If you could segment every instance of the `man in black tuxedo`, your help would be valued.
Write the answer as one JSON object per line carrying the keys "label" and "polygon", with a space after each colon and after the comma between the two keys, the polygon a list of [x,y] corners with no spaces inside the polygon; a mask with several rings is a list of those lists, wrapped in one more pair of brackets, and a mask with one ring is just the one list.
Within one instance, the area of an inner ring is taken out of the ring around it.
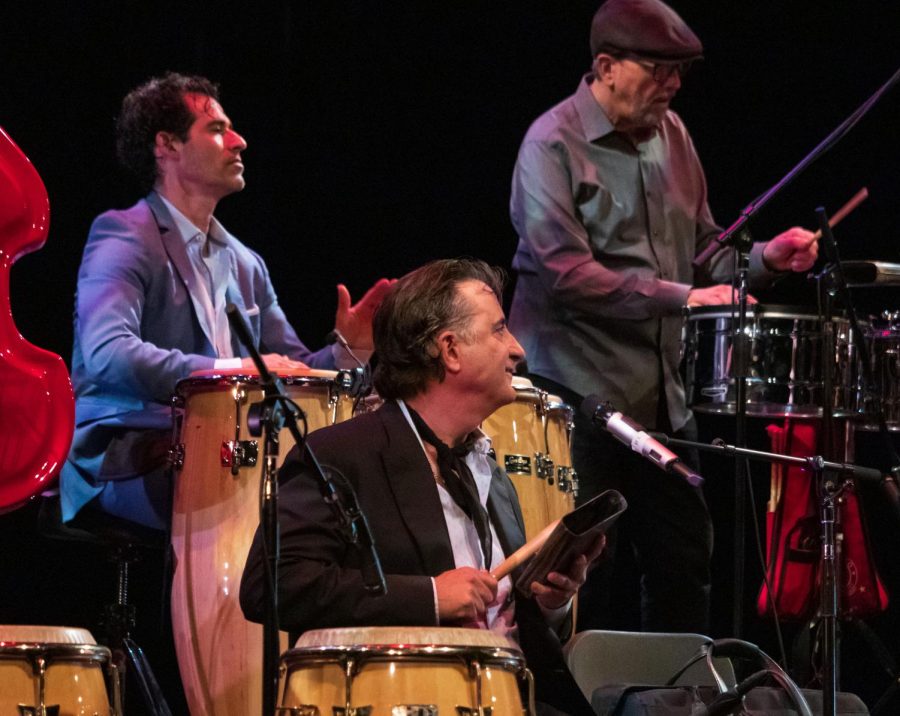
{"label": "man in black tuxedo", "polygon": [[[525,352],[508,330],[500,302],[501,274],[480,261],[445,260],[431,263],[405,276],[394,286],[375,316],[373,325],[378,363],[373,380],[385,404],[378,410],[311,434],[308,441],[324,469],[340,474],[353,485],[371,528],[386,578],[387,594],[375,598],[366,592],[358,553],[345,542],[338,520],[322,498],[316,476],[295,448],[282,468],[279,507],[281,557],[278,570],[280,627],[296,633],[318,628],[361,626],[461,626],[487,628],[517,639],[535,676],[538,700],[564,713],[593,714],[563,662],[558,635],[569,629],[571,599],[585,578],[588,565],[602,550],[602,541],[588,554],[580,556],[568,573],[550,572],[547,584],[534,583],[532,599],[514,593],[511,578],[496,580],[489,571],[525,542],[521,511],[512,482],[488,454],[490,443],[478,426],[499,407],[515,400],[512,373]],[[258,622],[263,614],[265,562],[259,531],[251,548],[241,587],[241,604],[247,618]]]}

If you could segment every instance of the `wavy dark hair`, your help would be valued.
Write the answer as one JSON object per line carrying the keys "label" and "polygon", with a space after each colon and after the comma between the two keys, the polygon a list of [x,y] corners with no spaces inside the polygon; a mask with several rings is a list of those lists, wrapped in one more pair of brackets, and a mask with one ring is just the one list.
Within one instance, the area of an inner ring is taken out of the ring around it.
{"label": "wavy dark hair", "polygon": [[154,152],[156,134],[161,131],[170,132],[183,141],[187,139],[189,130],[196,118],[185,101],[185,94],[197,94],[206,96],[219,101],[219,86],[204,77],[169,72],[160,77],[154,77],[130,92],[123,100],[121,110],[115,124],[117,156],[121,164],[135,176],[143,192],[150,192],[158,177],[158,169]]}
{"label": "wavy dark hair", "polygon": [[459,330],[465,337],[471,317],[466,303],[457,292],[457,285],[468,280],[479,280],[488,285],[500,301],[505,277],[503,270],[476,259],[460,258],[433,261],[402,277],[393,287],[375,314],[373,321],[374,345],[378,360],[374,375],[374,386],[383,399],[408,399],[422,392],[430,380],[443,381],[445,370],[436,341],[438,334],[447,329]]}

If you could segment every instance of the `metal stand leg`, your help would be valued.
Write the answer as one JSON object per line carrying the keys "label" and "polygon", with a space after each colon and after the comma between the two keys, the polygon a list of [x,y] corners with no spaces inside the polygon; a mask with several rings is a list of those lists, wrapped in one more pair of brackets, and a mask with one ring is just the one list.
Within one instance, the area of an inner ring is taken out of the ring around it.
{"label": "metal stand leg", "polygon": [[116,602],[106,608],[104,622],[107,629],[113,664],[116,668],[116,673],[123,710],[126,699],[126,677],[130,667],[133,671],[148,711],[155,716],[173,716],[159,686],[151,667],[142,650],[131,638],[131,631],[135,624],[135,607],[128,603],[128,590],[129,566],[131,557],[128,546],[116,550],[115,554],[118,570],[116,593]]}

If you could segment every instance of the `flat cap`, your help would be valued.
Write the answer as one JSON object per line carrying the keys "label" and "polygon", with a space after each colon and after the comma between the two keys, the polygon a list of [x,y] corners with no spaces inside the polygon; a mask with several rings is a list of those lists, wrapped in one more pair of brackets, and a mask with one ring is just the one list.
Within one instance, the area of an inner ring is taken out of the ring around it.
{"label": "flat cap", "polygon": [[660,0],[607,0],[596,12],[592,21],[590,39],[592,55],[616,50],[630,52],[650,59],[680,61],[702,58],[703,48],[700,40],[676,12]]}

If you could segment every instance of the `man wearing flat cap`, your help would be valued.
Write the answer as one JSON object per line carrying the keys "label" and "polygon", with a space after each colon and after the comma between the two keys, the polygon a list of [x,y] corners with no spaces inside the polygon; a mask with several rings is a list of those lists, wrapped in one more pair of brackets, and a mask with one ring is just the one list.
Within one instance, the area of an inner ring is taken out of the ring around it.
{"label": "man wearing flat cap", "polygon": [[[643,426],[689,439],[696,437],[696,425],[687,404],[679,370],[682,317],[684,307],[731,303],[731,251],[722,251],[702,270],[694,270],[691,261],[720,231],[708,207],[705,176],[686,127],[670,106],[691,63],[703,57],[699,38],[671,8],[658,0],[607,0],[594,15],[590,36],[593,65],[572,95],[535,120],[520,148],[512,182],[511,217],[520,239],[512,264],[518,274],[509,323],[527,352],[532,380],[577,407],[586,395],[597,394]],[[583,501],[611,486],[621,490],[630,505],[618,542],[631,541],[641,576],[641,628],[653,631],[705,631],[708,625],[712,529],[702,492],[635,455],[581,415],[577,415],[572,454]],[[754,244],[750,257],[750,287],[763,287],[781,271],[805,271],[814,263],[818,249],[812,232],[795,227],[767,242]],[[611,567],[596,570],[582,594],[580,628],[604,626]]]}

